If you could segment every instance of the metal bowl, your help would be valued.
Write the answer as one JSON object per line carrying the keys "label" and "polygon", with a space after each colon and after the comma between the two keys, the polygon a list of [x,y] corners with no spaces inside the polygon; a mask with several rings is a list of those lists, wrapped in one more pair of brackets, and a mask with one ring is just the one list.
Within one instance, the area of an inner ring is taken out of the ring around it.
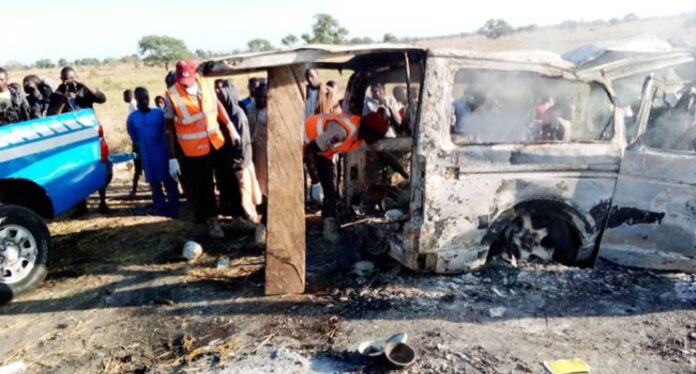
{"label": "metal bowl", "polygon": [[400,342],[394,343],[388,343],[385,348],[384,353],[387,360],[394,366],[398,368],[405,368],[411,365],[415,362],[416,358],[416,354],[414,350],[411,346],[406,343]]}
{"label": "metal bowl", "polygon": [[384,346],[381,344],[384,342],[372,341],[365,341],[359,345],[357,350],[360,354],[364,356],[373,358],[378,357],[384,354]]}

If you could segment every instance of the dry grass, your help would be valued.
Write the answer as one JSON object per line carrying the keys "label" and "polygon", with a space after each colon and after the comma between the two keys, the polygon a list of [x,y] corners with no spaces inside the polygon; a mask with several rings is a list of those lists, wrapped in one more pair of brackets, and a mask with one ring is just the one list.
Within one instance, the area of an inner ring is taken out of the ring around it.
{"label": "dry grass", "polygon": [[[574,49],[585,44],[640,35],[651,35],[666,40],[673,38],[681,38],[696,43],[696,25],[693,21],[689,23],[689,16],[648,19],[622,23],[615,25],[579,27],[574,30],[565,30],[558,28],[547,28],[532,32],[522,32],[516,33],[496,39],[488,39],[482,36],[460,36],[431,39],[421,41],[417,44],[433,48],[447,48],[477,50],[510,50],[533,49],[546,50],[561,53]],[[692,12],[690,17],[695,17]]]}

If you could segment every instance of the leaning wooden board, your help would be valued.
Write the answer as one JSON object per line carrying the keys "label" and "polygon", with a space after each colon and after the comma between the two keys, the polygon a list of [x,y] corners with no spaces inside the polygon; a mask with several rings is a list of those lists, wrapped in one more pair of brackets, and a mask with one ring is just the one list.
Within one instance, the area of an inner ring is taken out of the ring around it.
{"label": "leaning wooden board", "polygon": [[272,67],[268,72],[269,83],[267,152],[268,160],[268,206],[265,281],[265,295],[303,293],[305,284],[305,225],[302,133],[304,124],[304,102],[300,83],[303,76],[303,65]]}

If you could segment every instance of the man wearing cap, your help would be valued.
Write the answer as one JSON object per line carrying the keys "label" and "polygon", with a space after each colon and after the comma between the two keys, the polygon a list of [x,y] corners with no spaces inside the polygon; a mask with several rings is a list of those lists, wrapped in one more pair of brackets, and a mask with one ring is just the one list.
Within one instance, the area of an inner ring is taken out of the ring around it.
{"label": "man wearing cap", "polygon": [[336,192],[334,186],[334,174],[333,155],[337,153],[345,153],[357,150],[365,143],[373,151],[377,152],[379,158],[408,180],[409,175],[397,159],[390,154],[383,151],[379,141],[387,133],[389,126],[383,110],[379,111],[362,116],[343,114],[324,114],[309,116],[306,121],[304,135],[304,149],[305,155],[316,155],[317,170],[324,195],[322,210],[322,215],[324,228],[323,233],[324,238],[331,242],[336,242],[340,239],[338,234],[336,218]]}
{"label": "man wearing cap", "polygon": [[165,130],[167,137],[170,175],[176,180],[183,174],[187,192],[194,208],[196,222],[206,221],[210,238],[224,238],[224,234],[217,219],[217,206],[213,176],[217,173],[234,172],[227,169],[223,158],[219,151],[226,142],[219,125],[227,126],[233,145],[239,144],[240,137],[228,116],[224,107],[219,101],[212,84],[196,74],[197,65],[188,59],[177,62],[175,75],[176,81],[166,92],[170,104],[165,109]]}

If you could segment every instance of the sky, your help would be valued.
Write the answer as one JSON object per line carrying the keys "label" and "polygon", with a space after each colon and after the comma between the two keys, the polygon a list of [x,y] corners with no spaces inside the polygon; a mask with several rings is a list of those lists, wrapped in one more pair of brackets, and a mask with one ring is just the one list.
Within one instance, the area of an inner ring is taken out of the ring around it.
{"label": "sky", "polygon": [[476,31],[490,18],[501,18],[516,26],[535,24],[540,26],[557,24],[565,20],[587,20],[621,18],[630,12],[642,17],[665,16],[696,10],[696,0],[590,0],[574,1],[552,0],[510,0],[458,1],[428,0],[420,2],[381,0],[299,0],[290,1],[270,0],[198,0],[194,1],[158,0],[122,0],[118,1],[72,0],[66,1],[44,0],[23,0],[4,3],[0,34],[5,36],[0,54],[0,63],[11,61],[30,63],[42,58],[71,60],[87,57],[117,57],[137,53],[137,42],[144,35],[152,34],[167,35],[184,40],[190,50],[230,51],[245,48],[248,41],[255,38],[263,38],[278,46],[282,38],[289,33],[297,35],[310,32],[314,14],[329,13],[350,31],[350,37],[368,37],[380,41],[385,33],[392,33],[399,37],[422,37],[447,35]]}

